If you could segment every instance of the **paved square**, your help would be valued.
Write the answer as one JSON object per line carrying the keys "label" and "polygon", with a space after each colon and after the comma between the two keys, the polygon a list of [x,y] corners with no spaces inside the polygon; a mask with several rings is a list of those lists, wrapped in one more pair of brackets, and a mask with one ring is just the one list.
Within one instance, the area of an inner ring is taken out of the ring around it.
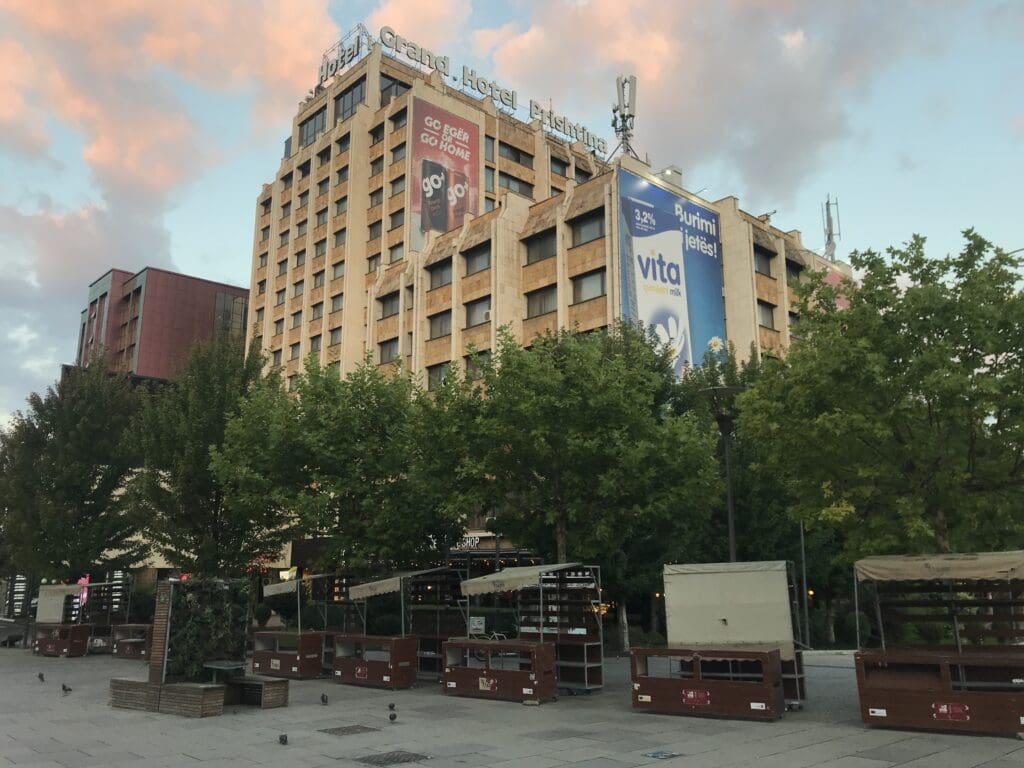
{"label": "paved square", "polygon": [[[607,659],[605,690],[589,696],[563,696],[556,702],[533,707],[510,703],[444,697],[438,684],[424,683],[412,691],[388,692],[339,685],[330,681],[291,681],[289,707],[270,710],[227,707],[223,716],[200,720],[113,709],[108,704],[110,677],[145,678],[145,663],[99,656],[76,659],[40,658],[20,649],[0,649],[0,768],[72,768],[94,766],[165,768],[244,768],[278,766],[358,768],[368,758],[390,752],[418,753],[431,759],[407,764],[442,768],[493,766],[504,768],[629,768],[636,765],[680,768],[777,767],[884,768],[897,765],[913,768],[1024,767],[1024,744],[1014,739],[867,729],[860,723],[851,658],[832,654],[808,654],[809,701],[803,711],[789,713],[777,723],[755,723],[634,713],[630,706],[627,659]],[[643,756],[654,751],[676,752],[680,756],[664,760]],[[388,703],[396,704],[397,722],[389,723]],[[329,705],[319,703],[322,692],[329,693]],[[288,734],[288,746],[278,744],[280,734]],[[71,686],[71,694],[61,694],[61,683]],[[37,672],[45,673],[46,683],[38,682]]]}

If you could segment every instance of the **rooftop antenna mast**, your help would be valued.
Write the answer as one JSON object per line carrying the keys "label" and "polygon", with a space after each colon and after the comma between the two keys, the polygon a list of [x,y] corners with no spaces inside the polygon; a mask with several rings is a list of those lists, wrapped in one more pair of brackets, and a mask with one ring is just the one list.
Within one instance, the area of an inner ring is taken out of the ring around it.
{"label": "rooftop antenna mast", "polygon": [[608,157],[609,161],[620,148],[623,152],[638,160],[640,159],[632,145],[632,141],[635,118],[637,79],[635,75],[623,76],[617,77],[617,102],[612,108],[613,115],[611,124],[619,141]]}
{"label": "rooftop antenna mast", "polygon": [[827,195],[826,200],[822,207],[822,217],[825,241],[824,254],[829,261],[835,262],[836,240],[841,238],[839,215],[838,200],[832,201],[830,195]]}

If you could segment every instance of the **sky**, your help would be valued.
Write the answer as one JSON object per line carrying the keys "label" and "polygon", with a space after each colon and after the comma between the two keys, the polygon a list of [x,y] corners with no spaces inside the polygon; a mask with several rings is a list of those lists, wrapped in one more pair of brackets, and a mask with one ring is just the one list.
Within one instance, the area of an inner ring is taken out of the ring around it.
{"label": "sky", "polygon": [[321,54],[359,22],[375,36],[383,25],[463,65],[586,125],[615,145],[609,121],[618,74],[638,76],[635,148],[657,170],[671,164],[682,169],[684,187],[712,201],[732,194],[753,215],[773,211],[773,225],[802,231],[805,247],[821,252],[821,206],[827,194],[839,199],[842,229],[837,255],[900,244],[919,232],[936,256],[960,250],[960,231],[971,226],[1007,251],[1024,247],[1021,185],[1024,174],[1024,1],[897,0],[826,3],[813,0],[249,0],[89,0],[0,0],[0,360],[0,426],[36,391],[44,391],[76,353],[79,316],[91,282],[113,267],[134,270],[150,265],[240,285],[248,285],[256,198],[275,173],[298,103],[316,82]]}

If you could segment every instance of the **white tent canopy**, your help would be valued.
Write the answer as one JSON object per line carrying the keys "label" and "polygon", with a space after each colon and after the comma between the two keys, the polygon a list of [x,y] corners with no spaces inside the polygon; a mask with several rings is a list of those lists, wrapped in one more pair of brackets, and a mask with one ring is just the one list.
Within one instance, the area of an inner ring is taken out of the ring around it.
{"label": "white tent canopy", "polygon": [[854,568],[857,580],[881,582],[927,580],[1001,580],[1024,579],[1024,551],[928,555],[914,556],[880,556],[865,558],[856,562]]}
{"label": "white tent canopy", "polygon": [[446,570],[443,568],[435,568],[394,574],[390,577],[354,586],[349,589],[349,596],[351,600],[357,601],[380,595],[398,592],[402,589],[403,580],[421,575]]}
{"label": "white tent canopy", "polygon": [[468,596],[520,590],[525,588],[538,586],[540,579],[542,575],[581,566],[581,563],[567,563],[513,567],[507,568],[495,573],[463,581],[461,587],[464,596]]}

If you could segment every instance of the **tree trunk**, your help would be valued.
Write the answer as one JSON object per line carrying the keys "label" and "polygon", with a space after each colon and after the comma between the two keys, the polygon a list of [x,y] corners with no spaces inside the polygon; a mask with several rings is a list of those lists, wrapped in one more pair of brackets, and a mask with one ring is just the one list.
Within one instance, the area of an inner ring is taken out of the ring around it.
{"label": "tree trunk", "polygon": [[628,619],[627,612],[627,608],[624,598],[617,600],[617,611],[621,648],[623,654],[629,653],[630,649]]}
{"label": "tree trunk", "polygon": [[950,546],[948,525],[943,509],[939,508],[933,511],[932,518],[934,526],[935,543],[939,553],[948,553],[951,551]]}
{"label": "tree trunk", "polygon": [[829,644],[834,646],[836,641],[835,628],[835,624],[836,614],[834,601],[826,601],[826,639]]}
{"label": "tree trunk", "polygon": [[562,563],[566,563],[568,558],[567,551],[567,514],[564,509],[560,509],[556,514],[556,550],[557,562]]}

